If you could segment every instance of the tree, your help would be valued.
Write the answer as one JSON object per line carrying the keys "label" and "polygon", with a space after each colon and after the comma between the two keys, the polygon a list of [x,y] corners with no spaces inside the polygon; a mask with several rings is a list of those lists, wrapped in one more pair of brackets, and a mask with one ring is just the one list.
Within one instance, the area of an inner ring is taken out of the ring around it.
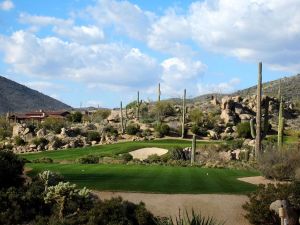
{"label": "tree", "polygon": [[81,123],[82,122],[82,118],[83,116],[81,112],[77,111],[73,113],[72,112],[71,119],[72,117],[72,122],[77,123]]}

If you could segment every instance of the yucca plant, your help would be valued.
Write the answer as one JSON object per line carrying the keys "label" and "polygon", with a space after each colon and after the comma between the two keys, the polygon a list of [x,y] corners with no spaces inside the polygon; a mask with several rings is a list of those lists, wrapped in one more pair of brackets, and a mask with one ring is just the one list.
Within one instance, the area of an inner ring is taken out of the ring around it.
{"label": "yucca plant", "polygon": [[157,221],[157,225],[225,225],[225,223],[223,222],[219,222],[212,217],[207,217],[203,216],[200,214],[196,214],[194,210],[193,209],[191,214],[190,214],[186,211],[185,210],[185,215],[182,216],[179,210],[179,216],[175,218],[175,222],[172,218]]}

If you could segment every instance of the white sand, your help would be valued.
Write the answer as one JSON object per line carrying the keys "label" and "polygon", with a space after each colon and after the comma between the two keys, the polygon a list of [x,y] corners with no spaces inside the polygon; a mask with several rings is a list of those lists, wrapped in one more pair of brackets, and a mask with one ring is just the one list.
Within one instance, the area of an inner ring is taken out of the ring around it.
{"label": "white sand", "polygon": [[169,151],[166,149],[159,148],[153,147],[149,148],[145,148],[139,149],[128,153],[132,155],[134,159],[138,159],[143,160],[149,158],[147,157],[154,154],[158,154],[156,155],[160,156],[165,154]]}
{"label": "white sand", "polygon": [[266,179],[265,177],[261,176],[255,176],[253,177],[248,177],[238,178],[238,180],[252,184],[256,185],[263,184],[265,185],[268,184],[285,183],[288,183],[286,182],[282,182],[274,180]]}
{"label": "white sand", "polygon": [[246,202],[248,198],[244,195],[208,194],[160,194],[138,193],[110,192],[93,192],[98,195],[100,199],[109,199],[113,197],[121,196],[124,200],[127,200],[135,203],[144,202],[147,209],[157,216],[170,217],[175,218],[178,214],[180,208],[181,213],[185,213],[185,209],[191,214],[192,209],[196,212],[200,212],[204,216],[212,216],[216,219],[220,221],[226,222],[226,225],[249,225],[248,221],[244,217],[245,212],[242,208],[242,205]]}

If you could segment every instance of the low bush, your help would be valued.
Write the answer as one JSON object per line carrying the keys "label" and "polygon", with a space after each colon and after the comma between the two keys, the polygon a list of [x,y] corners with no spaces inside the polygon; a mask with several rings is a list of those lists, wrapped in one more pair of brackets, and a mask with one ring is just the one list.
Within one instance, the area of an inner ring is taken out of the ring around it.
{"label": "low bush", "polygon": [[88,131],[87,136],[87,141],[91,142],[93,141],[97,141],[98,143],[101,139],[99,132],[95,131]]}
{"label": "low bush", "polygon": [[100,157],[96,155],[88,155],[83,157],[82,157],[77,160],[78,163],[83,164],[98,164],[99,162]]}
{"label": "low bush", "polygon": [[166,136],[164,135],[168,135],[170,131],[170,127],[166,124],[162,123],[157,123],[159,124],[156,124],[154,128],[156,133],[157,133],[158,137],[161,137],[159,138]]}
{"label": "low bush", "polygon": [[66,126],[66,122],[62,119],[47,117],[49,118],[47,118],[42,122],[41,127],[47,129],[45,130],[50,130],[56,133],[57,134],[59,134],[60,133],[62,128]]}
{"label": "low bush", "polygon": [[198,126],[200,125],[194,124],[191,128],[191,132],[194,134],[201,136],[207,136],[207,130],[205,128]]}
{"label": "low bush", "polygon": [[45,138],[41,137],[39,138],[35,138],[31,141],[33,145],[34,144],[38,146],[39,145],[45,146],[50,142]]}
{"label": "low bush", "polygon": [[83,114],[81,112],[77,111],[72,113],[68,116],[68,120],[71,122],[76,123],[80,123],[82,122]]}
{"label": "low bush", "polygon": [[278,150],[277,145],[269,145],[265,150],[259,161],[259,168],[263,175],[268,178],[283,180],[290,179],[294,179],[296,169],[300,167],[300,151],[296,145],[284,145],[282,149]]}
{"label": "low bush", "polygon": [[168,154],[170,154],[170,158],[173,160],[189,160],[190,158],[190,152],[188,151],[186,151],[179,147],[175,147],[170,150],[169,150]]}
{"label": "low bush", "polygon": [[132,155],[128,153],[125,153],[121,155],[121,159],[122,159],[126,162],[128,162],[132,160],[133,160],[133,156]]}
{"label": "low bush", "polygon": [[103,129],[104,132],[112,136],[117,136],[118,134],[118,130],[113,127],[114,126],[109,125],[107,126]]}
{"label": "low bush", "polygon": [[27,143],[23,140],[25,139],[23,139],[19,136],[16,136],[14,139],[14,143],[18,146],[23,146]]}
{"label": "low bush", "polygon": [[139,131],[140,133],[140,126],[137,124],[129,124],[126,128],[126,133],[130,135],[136,135]]}
{"label": "low bush", "polygon": [[156,154],[151,154],[153,155],[149,155],[146,160],[143,160],[149,163],[157,163],[161,162],[161,160],[160,156],[159,156]]}
{"label": "low bush", "polygon": [[47,157],[43,157],[43,158],[32,160],[33,163],[53,163],[53,159]]}
{"label": "low bush", "polygon": [[24,161],[16,155],[9,151],[0,151],[0,189],[9,187],[14,186],[21,186],[24,180],[21,176],[23,173]]}
{"label": "low bush", "polygon": [[300,186],[299,181],[291,184],[278,184],[274,185],[269,183],[267,186],[263,185],[259,185],[255,192],[253,192],[248,195],[249,199],[243,206],[246,212],[245,216],[251,224],[256,225],[273,225],[280,224],[280,220],[279,216],[274,213],[274,212],[270,210],[270,204],[277,200],[288,200],[290,205],[299,215],[300,209]]}
{"label": "low bush", "polygon": [[251,132],[250,123],[248,122],[241,122],[243,123],[239,123],[237,126],[237,132],[239,137],[242,138],[251,138]]}
{"label": "low bush", "polygon": [[2,140],[6,138],[6,137],[10,137],[12,134],[12,127],[8,121],[7,121],[5,117],[1,116],[3,117],[0,117],[0,140]]}

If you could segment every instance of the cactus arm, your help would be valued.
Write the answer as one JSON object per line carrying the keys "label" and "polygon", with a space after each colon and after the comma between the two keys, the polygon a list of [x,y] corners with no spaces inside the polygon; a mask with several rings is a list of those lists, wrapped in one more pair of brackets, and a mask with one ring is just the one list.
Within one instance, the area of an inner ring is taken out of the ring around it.
{"label": "cactus arm", "polygon": [[255,119],[253,118],[250,119],[250,123],[251,135],[254,140],[256,138],[255,123]]}
{"label": "cactus arm", "polygon": [[255,150],[255,154],[258,159],[260,157],[262,148],[261,147],[261,106],[262,88],[262,63],[260,62],[258,66],[258,75],[257,94],[257,100],[256,119],[256,135]]}

